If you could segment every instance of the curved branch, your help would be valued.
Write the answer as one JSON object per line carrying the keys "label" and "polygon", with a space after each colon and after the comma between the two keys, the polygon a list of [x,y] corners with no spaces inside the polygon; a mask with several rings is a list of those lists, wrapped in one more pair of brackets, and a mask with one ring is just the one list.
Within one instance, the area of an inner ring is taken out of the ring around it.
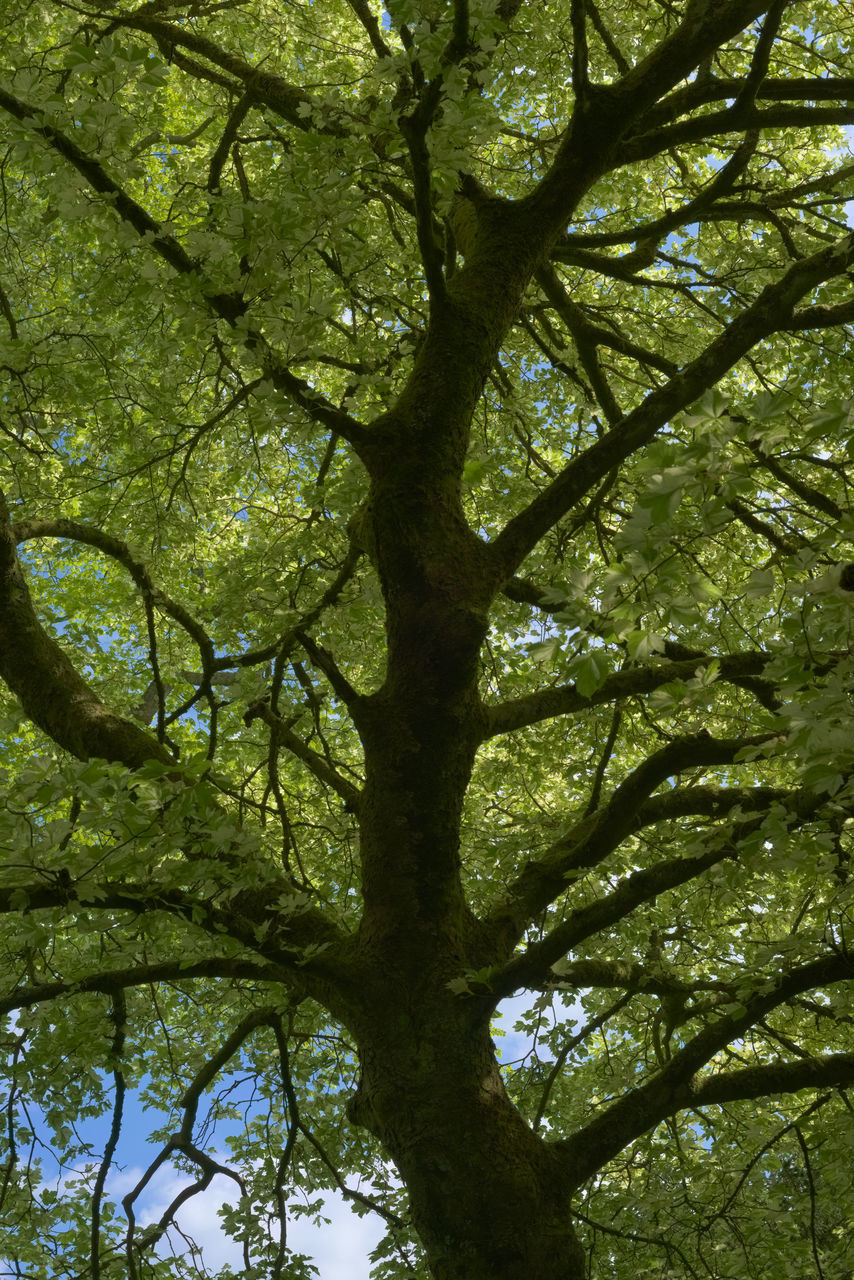
{"label": "curved branch", "polygon": [[38,619],[16,553],[16,537],[4,495],[0,491],[0,676],[19,700],[27,716],[57,744],[81,760],[99,757],[135,770],[151,760],[170,765],[173,758],[157,740],[134,723],[113,713],[79,674],[59,644],[46,633]]}
{"label": "curved branch", "polygon": [[[767,803],[782,803],[794,820],[805,822],[816,815],[825,799],[804,789],[781,793],[776,788],[755,788],[759,809],[732,828],[721,833],[719,842],[697,856],[665,860],[623,878],[616,888],[601,898],[570,913],[553,931],[512,959],[489,983],[499,1000],[523,987],[537,986],[548,980],[551,966],[587,938],[614,925],[663,892],[695,879],[724,859],[738,860],[745,838],[760,828],[767,814]],[[583,839],[569,851],[562,877],[558,875],[559,858],[553,866],[542,862],[525,869],[512,891],[518,898],[492,913],[494,931],[514,944],[527,920],[519,901],[548,903],[567,888],[567,876],[578,866],[596,865],[616,845],[615,834],[620,834],[619,806],[614,803],[619,790],[606,809],[618,810],[610,832],[602,850],[595,822],[588,842]],[[626,834],[655,822],[693,814],[719,818],[751,801],[751,788],[725,789],[699,789],[696,801],[688,794],[696,789],[686,788],[676,794],[676,803],[668,796],[656,797],[635,809],[634,820]],[[508,928],[508,914],[517,929]]]}
{"label": "curved branch", "polygon": [[115,559],[124,566],[144,597],[148,598],[185,630],[198,646],[204,666],[214,662],[214,646],[202,625],[183,607],[154,585],[147,567],[135,557],[126,543],[95,526],[64,518],[49,519],[32,519],[15,522],[12,526],[12,532],[18,544],[38,538],[58,538],[72,540],[92,547]]}
{"label": "curved branch", "polygon": [[110,1132],[97,1173],[92,1195],[90,1264],[92,1280],[100,1280],[100,1231],[102,1196],[106,1180],[121,1133],[126,1087],[125,1077],[120,1065],[125,1043],[127,1012],[123,989],[119,989],[112,994],[112,1014],[114,1030],[110,1052],[115,1093]]}
{"label": "curved branch", "polygon": [[[678,365],[656,352],[650,351],[622,335],[590,321],[582,308],[571,299],[551,266],[543,266],[537,273],[537,278],[548,300],[563,320],[575,340],[580,358],[585,343],[589,346],[605,346],[640,363],[649,365],[670,376],[678,372]],[[592,385],[596,388],[596,379],[585,361],[585,366]]]}
{"label": "curved branch", "polygon": [[274,659],[280,655],[283,661],[301,643],[298,632],[304,632],[316,622],[325,609],[336,602],[344,588],[353,576],[363,551],[352,542],[336,576],[322,594],[316,604],[306,611],[294,626],[267,646],[234,654],[228,654],[214,660],[211,667],[212,671],[222,671],[237,667],[250,667]]}

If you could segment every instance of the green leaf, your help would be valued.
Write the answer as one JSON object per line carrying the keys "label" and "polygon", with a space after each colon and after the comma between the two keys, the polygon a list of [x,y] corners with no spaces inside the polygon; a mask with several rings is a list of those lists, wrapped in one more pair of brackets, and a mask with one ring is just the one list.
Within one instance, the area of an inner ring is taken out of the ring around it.
{"label": "green leaf", "polygon": [[570,663],[569,670],[578,693],[585,698],[589,698],[600,688],[611,673],[611,667],[607,654],[601,649],[593,648],[576,658]]}

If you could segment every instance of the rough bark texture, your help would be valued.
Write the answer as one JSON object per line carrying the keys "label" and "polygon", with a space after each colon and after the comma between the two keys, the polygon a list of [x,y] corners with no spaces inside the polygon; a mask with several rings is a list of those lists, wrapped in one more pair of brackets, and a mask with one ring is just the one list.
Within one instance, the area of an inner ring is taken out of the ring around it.
{"label": "rough bark texture", "polygon": [[437,1280],[485,1280],[523,1276],[544,1280],[573,1280],[586,1274],[585,1263],[568,1215],[572,1188],[566,1174],[547,1146],[534,1136],[506,1097],[484,1019],[473,1015],[464,1001],[436,987],[413,1001],[412,992],[391,981],[384,986],[384,1016],[363,1031],[362,1084],[350,1114],[368,1127],[389,1151],[408,1187],[413,1219]]}

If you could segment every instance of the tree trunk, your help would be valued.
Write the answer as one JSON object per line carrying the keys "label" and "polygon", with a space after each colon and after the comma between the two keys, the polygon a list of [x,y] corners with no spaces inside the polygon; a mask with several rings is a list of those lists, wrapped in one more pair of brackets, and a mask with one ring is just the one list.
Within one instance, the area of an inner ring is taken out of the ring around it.
{"label": "tree trunk", "polygon": [[[352,1120],[372,1130],[392,1159],[409,1191],[412,1219],[437,1280],[581,1280],[586,1276],[586,1262],[570,1222],[569,1205],[574,1186],[559,1167],[549,1146],[530,1130],[505,1092],[489,1031],[491,1004],[479,995],[456,994],[448,983],[491,957],[467,906],[459,872],[460,813],[480,735],[480,707],[471,686],[442,697],[449,684],[437,666],[443,646],[410,617],[411,635],[409,685],[400,675],[362,705],[359,718],[366,754],[366,782],[360,815],[365,909],[360,937],[364,976],[351,1025],[360,1049],[362,1080],[348,1111]],[[441,631],[446,640],[453,634],[454,620],[449,614]]]}
{"label": "tree trunk", "polygon": [[358,1092],[349,1109],[351,1119],[368,1127],[381,1141],[408,1187],[413,1224],[425,1248],[434,1280],[584,1280],[587,1271],[584,1253],[572,1228],[569,1210],[573,1187],[546,1144],[531,1132],[505,1093],[485,1015],[477,1013],[477,999],[451,995],[446,989],[414,999],[392,974],[378,993],[370,1024],[360,1035],[363,1074]]}
{"label": "tree trunk", "polygon": [[485,727],[478,689],[480,651],[486,634],[489,601],[494,588],[484,546],[463,519],[459,485],[472,398],[480,387],[468,364],[455,383],[448,373],[456,354],[449,347],[443,362],[422,358],[420,390],[405,422],[399,416],[395,449],[383,445],[384,467],[375,467],[366,534],[387,602],[387,670],[383,687],[351,705],[364,748],[365,782],[359,808],[363,909],[358,945],[360,979],[352,993],[351,1029],[359,1046],[362,1078],[348,1115],[379,1138],[408,1188],[413,1222],[436,1280],[583,1280],[587,1267],[568,1214],[573,1185],[548,1145],[530,1130],[506,1094],[489,1032],[491,1004],[480,995],[456,994],[450,984],[465,972],[495,962],[494,948],[469,910],[460,873],[460,826],[463,803]]}

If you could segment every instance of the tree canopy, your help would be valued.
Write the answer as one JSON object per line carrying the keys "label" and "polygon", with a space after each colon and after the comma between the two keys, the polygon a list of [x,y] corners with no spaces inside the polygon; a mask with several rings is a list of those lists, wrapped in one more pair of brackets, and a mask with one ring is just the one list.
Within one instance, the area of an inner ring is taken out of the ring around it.
{"label": "tree canopy", "polygon": [[[224,1227],[242,1247],[244,1280],[309,1276],[311,1263],[288,1248],[287,1219],[336,1186],[388,1228],[374,1258],[377,1280],[562,1280],[850,1278],[854,1270],[852,873],[854,528],[848,472],[854,446],[852,162],[854,5],[838,0],[323,0],[3,0],[0,263],[0,819],[3,1076],[0,1134],[0,1275],[144,1279],[214,1274],[179,1231],[187,1198],[228,1183]],[[117,1147],[131,1097],[151,1108],[151,1165],[117,1204]],[[526,991],[530,1052],[499,1064],[489,1025],[501,1000]],[[169,1167],[187,1184],[158,1222],[138,1212],[151,1176]]]}

